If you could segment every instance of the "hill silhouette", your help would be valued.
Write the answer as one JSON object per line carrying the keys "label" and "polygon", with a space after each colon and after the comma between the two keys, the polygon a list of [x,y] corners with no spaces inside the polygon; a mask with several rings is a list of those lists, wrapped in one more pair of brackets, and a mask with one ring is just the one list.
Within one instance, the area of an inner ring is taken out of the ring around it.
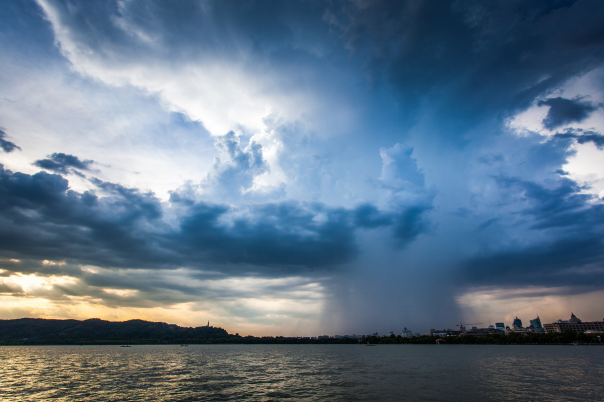
{"label": "hill silhouette", "polygon": [[136,319],[122,322],[115,322],[98,319],[78,320],[63,320],[32,318],[24,318],[9,320],[0,320],[0,344],[66,344],[139,343],[208,343],[220,339],[225,340],[238,337],[237,335],[230,335],[225,329],[205,326],[192,328],[159,322],[153,322]]}
{"label": "hill silhouette", "polygon": [[300,344],[315,343],[320,344],[333,343],[337,344],[350,343],[357,343],[357,339],[316,339],[278,336],[274,337],[268,336],[259,337],[234,335],[219,327],[204,326],[192,328],[159,322],[153,322],[141,320],[132,320],[121,322],[107,321],[95,318],[81,321],[72,319],[64,320],[32,318],[23,318],[19,319],[0,320],[0,345],[58,345],[149,344],[221,344],[228,343],[251,344]]}

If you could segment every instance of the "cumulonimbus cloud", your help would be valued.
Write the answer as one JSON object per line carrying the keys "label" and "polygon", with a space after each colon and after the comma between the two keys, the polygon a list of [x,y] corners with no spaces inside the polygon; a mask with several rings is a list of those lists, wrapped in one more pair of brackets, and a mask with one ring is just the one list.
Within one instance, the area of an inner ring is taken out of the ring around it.
{"label": "cumulonimbus cloud", "polygon": [[[347,294],[356,294],[365,325],[378,316],[383,323],[410,319],[429,327],[436,311],[445,319],[455,315],[451,278],[457,276],[459,286],[547,286],[601,284],[601,201],[588,193],[601,191],[601,181],[580,182],[569,163],[586,148],[574,143],[602,145],[601,126],[582,130],[571,126],[595,116],[600,103],[604,8],[596,1],[530,1],[314,2],[266,2],[208,1],[175,4],[164,0],[103,2],[41,0],[8,10],[3,20],[21,49],[36,41],[40,49],[51,50],[63,83],[74,91],[102,89],[112,96],[129,89],[167,113],[187,117],[196,127],[151,124],[124,102],[116,136],[130,142],[128,128],[158,133],[135,150],[156,149],[146,161],[158,169],[135,168],[148,180],[128,180],[116,175],[68,182],[61,174],[88,173],[93,166],[51,157],[39,160],[45,171],[36,174],[12,173],[33,160],[18,159],[26,153],[6,154],[1,179],[0,228],[3,269],[47,275],[62,273],[83,278],[91,288],[64,291],[103,298],[102,286],[140,289],[138,302],[160,300],[172,303],[194,300],[195,288],[187,280],[210,275],[270,279],[299,276],[309,281],[344,282],[338,318],[351,309]],[[95,142],[59,130],[69,118],[51,118],[59,142],[77,138],[93,148],[94,159],[124,170],[132,168],[132,155],[113,146],[101,150]],[[505,122],[526,110],[538,128],[518,135]],[[170,179],[171,198],[162,200],[146,189],[161,174]],[[15,101],[10,113],[36,121],[37,97],[29,97],[29,113]],[[164,135],[178,128],[190,136],[204,136],[203,145]],[[66,106],[64,116],[88,113],[104,120],[110,113]],[[31,144],[34,130],[19,129],[19,145]],[[49,60],[44,51],[35,53],[35,65],[46,66]],[[201,163],[193,165],[182,160],[183,147]],[[58,144],[53,149],[76,155],[79,149]],[[87,265],[99,267],[100,273],[77,270]],[[13,72],[27,90],[35,85]],[[242,286],[234,286],[230,296],[246,293]],[[360,325],[356,316],[349,320],[354,331]],[[211,163],[213,140],[219,156]],[[45,260],[65,261],[65,265],[43,264]],[[127,275],[145,276],[138,285]],[[210,290],[201,282],[194,283],[202,293]],[[91,124],[93,135],[108,135]],[[162,146],[174,140],[171,154]],[[36,150],[36,159],[50,151]],[[56,50],[47,40],[54,34]],[[543,123],[552,130],[543,136]],[[384,303],[397,307],[385,312]]]}

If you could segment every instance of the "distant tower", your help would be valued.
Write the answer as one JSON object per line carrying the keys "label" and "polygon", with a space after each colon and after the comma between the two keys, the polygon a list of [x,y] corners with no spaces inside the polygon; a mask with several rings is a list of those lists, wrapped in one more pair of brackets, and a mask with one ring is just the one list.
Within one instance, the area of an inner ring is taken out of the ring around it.
{"label": "distant tower", "polygon": [[574,313],[571,313],[571,317],[569,321],[569,323],[574,324],[579,324],[583,322],[575,316]]}
{"label": "distant tower", "polygon": [[208,320],[207,326],[209,329],[210,325]]}
{"label": "distant tower", "polygon": [[530,320],[530,326],[534,328],[543,328],[540,319],[538,315],[537,318],[533,320]]}

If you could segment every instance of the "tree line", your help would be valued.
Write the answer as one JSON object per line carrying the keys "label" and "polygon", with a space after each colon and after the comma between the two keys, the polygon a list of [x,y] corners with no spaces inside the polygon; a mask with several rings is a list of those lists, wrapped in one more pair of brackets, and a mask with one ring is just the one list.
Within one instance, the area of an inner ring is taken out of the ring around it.
{"label": "tree line", "polygon": [[82,321],[76,320],[54,320],[25,318],[13,320],[0,320],[0,345],[97,345],[140,344],[367,344],[480,344],[515,345],[530,344],[603,344],[597,334],[576,333],[569,329],[562,333],[530,334],[511,333],[506,335],[464,336],[441,338],[426,336],[408,338],[393,335],[386,337],[372,336],[358,339],[350,338],[338,338],[304,339],[295,337],[269,336],[262,337],[233,335],[221,328],[207,326],[197,327],[182,327],[172,324],[135,320],[116,322],[92,319]]}

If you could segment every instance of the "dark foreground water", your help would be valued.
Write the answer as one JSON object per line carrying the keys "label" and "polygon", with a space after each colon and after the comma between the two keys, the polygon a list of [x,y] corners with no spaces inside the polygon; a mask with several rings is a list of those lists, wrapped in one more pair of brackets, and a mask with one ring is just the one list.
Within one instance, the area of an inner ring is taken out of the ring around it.
{"label": "dark foreground water", "polygon": [[337,400],[341,401],[400,400],[506,400],[538,400],[559,401],[582,400],[604,400],[604,346],[491,346],[469,345],[378,345],[374,347],[347,345],[192,345],[188,347],[172,346],[133,346],[127,349],[116,346],[92,346],[0,347],[0,401],[41,401],[46,400],[111,401],[280,400]]}

